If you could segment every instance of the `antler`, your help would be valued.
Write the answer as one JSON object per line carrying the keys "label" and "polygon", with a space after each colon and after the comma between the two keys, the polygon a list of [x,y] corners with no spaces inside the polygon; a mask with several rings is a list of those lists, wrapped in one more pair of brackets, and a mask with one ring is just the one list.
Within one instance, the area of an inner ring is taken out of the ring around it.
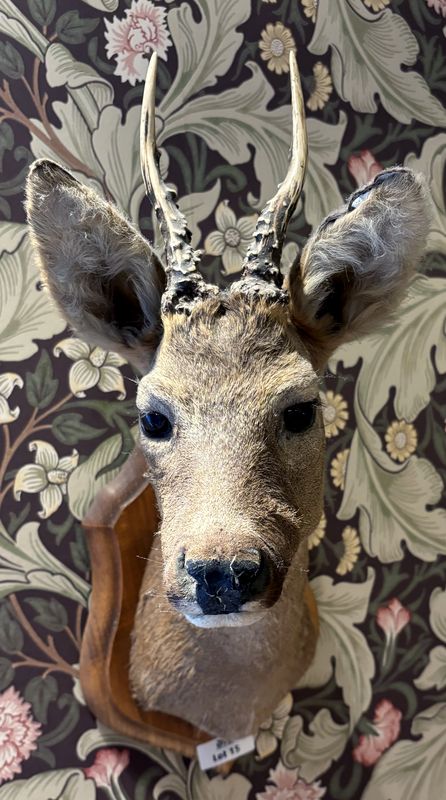
{"label": "antler", "polygon": [[167,282],[161,305],[162,313],[189,313],[194,303],[218,292],[217,288],[205,283],[197,268],[200,256],[191,246],[191,233],[187,226],[186,220],[175,202],[176,193],[163,182],[159,166],[159,153],[156,146],[155,123],[155,100],[157,55],[154,51],[151,57],[147,73],[141,112],[140,145],[141,168],[146,191],[154,207],[165,245],[165,270]]}
{"label": "antler", "polygon": [[290,71],[292,115],[292,137],[290,162],[287,175],[274,197],[265,206],[258,219],[252,242],[243,263],[243,272],[240,280],[231,286],[232,290],[265,295],[273,299],[283,299],[285,296],[281,289],[283,278],[280,272],[280,260],[286,230],[302,190],[305,177],[308,149],[304,104],[298,69],[294,52],[291,50],[289,59]]}

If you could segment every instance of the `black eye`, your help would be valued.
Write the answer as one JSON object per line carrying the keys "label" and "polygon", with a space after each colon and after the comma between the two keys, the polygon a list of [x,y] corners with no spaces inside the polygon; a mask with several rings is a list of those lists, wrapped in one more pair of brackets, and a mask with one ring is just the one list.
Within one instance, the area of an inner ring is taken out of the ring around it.
{"label": "black eye", "polygon": [[142,415],[140,419],[142,428],[147,437],[157,439],[168,438],[170,435],[172,430],[172,426],[168,418],[164,415],[157,412],[149,412],[149,413]]}
{"label": "black eye", "polygon": [[313,425],[316,415],[317,401],[313,400],[312,401],[299,403],[288,408],[283,412],[284,425],[286,430],[292,433],[300,433],[305,431]]}

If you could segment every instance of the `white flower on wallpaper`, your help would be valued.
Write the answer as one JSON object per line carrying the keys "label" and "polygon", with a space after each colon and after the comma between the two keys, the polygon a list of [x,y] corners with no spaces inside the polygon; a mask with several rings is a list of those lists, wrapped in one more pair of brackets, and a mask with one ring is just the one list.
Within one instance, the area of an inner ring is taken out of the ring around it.
{"label": "white flower on wallpaper", "polygon": [[218,206],[215,213],[215,221],[218,230],[209,234],[204,242],[205,252],[214,256],[221,256],[224,268],[224,274],[229,275],[239,271],[242,265],[243,259],[246,255],[250,244],[257,219],[257,215],[253,215],[237,218],[233,210],[229,208],[227,201],[223,201]]}
{"label": "white flower on wallpaper", "polygon": [[24,383],[19,374],[7,372],[0,375],[0,424],[5,424],[15,421],[19,415],[20,411],[18,406],[11,408],[9,405],[8,401],[15,387],[23,388]]}
{"label": "white flower on wallpaper", "polygon": [[138,81],[144,80],[147,70],[147,56],[154,51],[162,58],[166,60],[168,48],[172,45],[166,23],[166,9],[160,6],[156,6],[149,0],[133,0],[130,8],[126,10],[123,18],[114,17],[112,21],[105,20],[106,31],[105,36],[107,41],[106,50],[108,57],[116,56],[116,68],[115,72],[123,82],[128,81],[132,86]]}
{"label": "white flower on wallpaper", "polygon": [[284,730],[290,716],[293,704],[293,695],[289,692],[279,704],[274,711],[271,717],[262,723],[259,728],[256,739],[256,749],[259,759],[265,758],[273,753],[277,749],[278,742],[282,737]]}
{"label": "white flower on wallpaper", "polygon": [[15,477],[13,489],[15,498],[19,500],[22,492],[34,494],[38,492],[41,505],[41,510],[37,513],[42,519],[46,519],[59,509],[67,490],[67,482],[69,475],[77,466],[79,457],[77,450],[73,449],[72,456],[60,457],[54,447],[45,441],[36,440],[29,443],[29,450],[35,453],[34,464],[27,464],[20,468]]}
{"label": "white flower on wallpaper", "polygon": [[74,362],[70,369],[68,379],[71,392],[77,397],[86,397],[85,391],[96,386],[103,392],[119,391],[118,399],[123,400],[126,395],[123,377],[118,368],[126,363],[122,357],[115,353],[107,351],[98,346],[90,346],[81,340],[74,338],[67,338],[58,343],[54,349],[54,355],[59,356],[61,352]]}

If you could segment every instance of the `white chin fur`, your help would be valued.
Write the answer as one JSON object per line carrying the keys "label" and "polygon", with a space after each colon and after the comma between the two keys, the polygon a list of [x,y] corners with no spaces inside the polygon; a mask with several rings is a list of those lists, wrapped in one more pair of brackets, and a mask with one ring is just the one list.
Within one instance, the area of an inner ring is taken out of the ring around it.
{"label": "white chin fur", "polygon": [[197,627],[204,628],[239,627],[247,626],[259,621],[265,616],[267,610],[263,609],[259,611],[253,611],[237,612],[219,615],[193,614],[184,614],[184,617],[192,624]]}

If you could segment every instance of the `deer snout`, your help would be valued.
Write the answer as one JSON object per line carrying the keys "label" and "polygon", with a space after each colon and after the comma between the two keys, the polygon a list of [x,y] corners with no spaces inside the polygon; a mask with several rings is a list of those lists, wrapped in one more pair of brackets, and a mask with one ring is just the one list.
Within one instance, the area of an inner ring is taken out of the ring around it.
{"label": "deer snout", "polygon": [[196,582],[196,600],[205,615],[215,615],[228,614],[240,611],[242,605],[257,598],[265,592],[270,580],[270,570],[267,560],[260,550],[253,549],[248,552],[240,553],[231,559],[219,560],[215,559],[207,560],[185,560],[184,567],[189,576]]}

